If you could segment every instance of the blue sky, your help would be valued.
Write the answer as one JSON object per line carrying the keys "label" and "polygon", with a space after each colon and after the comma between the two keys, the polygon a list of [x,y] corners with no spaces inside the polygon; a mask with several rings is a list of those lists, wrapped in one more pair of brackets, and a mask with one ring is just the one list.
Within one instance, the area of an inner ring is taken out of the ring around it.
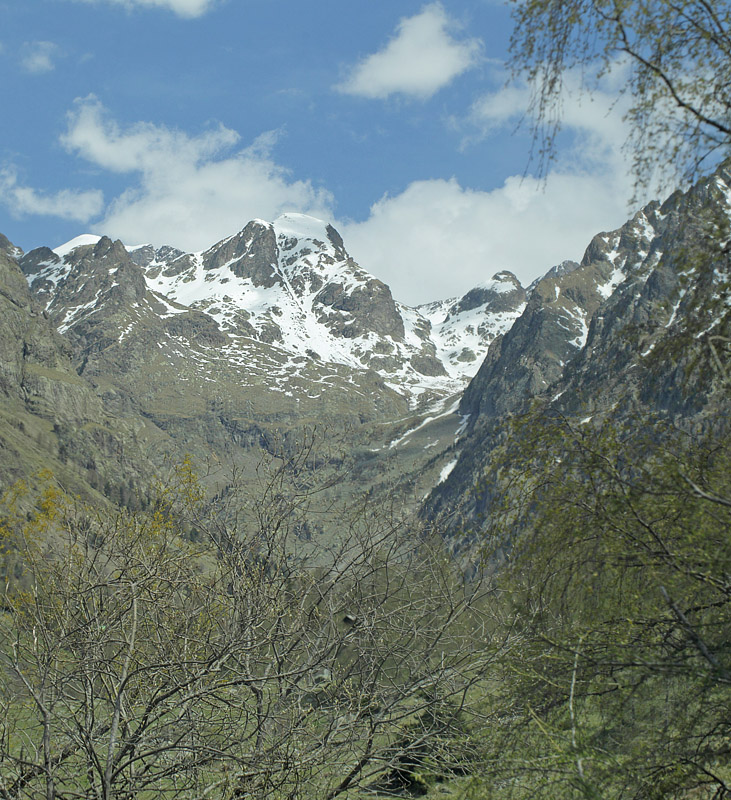
{"label": "blue sky", "polygon": [[347,248],[363,267],[388,283],[398,299],[413,304],[460,294],[502,269],[512,269],[525,284],[564,258],[579,258],[593,233],[619,226],[626,218],[633,185],[620,149],[625,132],[616,91],[623,77],[621,68],[590,98],[581,91],[580,81],[569,76],[564,106],[566,125],[557,159],[543,181],[526,172],[531,141],[528,129],[514,130],[528,103],[529,89],[519,82],[507,85],[504,65],[511,28],[509,9],[498,0],[444,0],[440,2],[351,0],[0,0],[0,231],[25,250],[44,244],[54,247],[84,232],[110,235],[129,244],[170,244],[188,250],[202,249],[242,228],[250,218],[272,219],[289,210],[328,218],[342,232]]}

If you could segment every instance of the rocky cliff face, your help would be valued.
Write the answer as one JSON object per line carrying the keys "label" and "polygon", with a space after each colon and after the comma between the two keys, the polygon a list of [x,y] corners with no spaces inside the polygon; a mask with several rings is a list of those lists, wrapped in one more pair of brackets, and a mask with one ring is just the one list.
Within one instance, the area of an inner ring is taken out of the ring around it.
{"label": "rocky cliff face", "polygon": [[561,378],[564,368],[586,345],[590,323],[597,311],[623,282],[652,268],[659,258],[659,235],[669,225],[654,203],[647,207],[617,231],[597,235],[587,249],[581,263],[565,262],[555,267],[528,289],[529,298],[525,310],[510,329],[493,343],[477,375],[466,391],[460,409],[475,420],[485,417],[498,417],[517,410],[527,399],[541,394]]}
{"label": "rocky cliff face", "polygon": [[[107,488],[119,494],[120,484],[128,494],[132,485],[150,478],[159,461],[151,460],[144,453],[154,444],[158,457],[173,450],[166,436],[129,408],[123,409],[101,393],[75,369],[73,345],[57,329],[50,315],[31,294],[18,262],[28,260],[4,238],[0,243],[0,490],[19,478],[27,478],[42,469],[50,469],[69,489],[88,495]],[[59,258],[50,252],[41,254],[45,261],[58,262]]]}
{"label": "rocky cliff face", "polygon": [[630,413],[634,407],[649,409],[671,419],[690,420],[722,401],[717,391],[718,366],[729,354],[730,265],[729,258],[729,211],[731,207],[731,168],[721,168],[686,194],[677,193],[654,210],[661,222],[642,264],[630,274],[592,318],[585,346],[563,373],[555,404],[569,412]]}
{"label": "rocky cliff face", "polygon": [[427,506],[427,516],[447,511],[467,527],[478,525],[481,515],[489,513],[491,492],[488,487],[498,479],[489,452],[504,438],[508,417],[525,412],[532,402],[581,426],[603,418],[629,426],[657,416],[683,426],[705,424],[703,420],[728,409],[728,361],[731,354],[731,268],[728,243],[731,212],[731,168],[727,165],[685,193],[677,192],[661,205],[653,202],[620,229],[594,237],[580,264],[564,263],[529,288],[528,306],[509,331],[493,342],[478,373],[465,392],[459,410],[469,417],[469,429],[460,442],[451,474],[435,490]]}

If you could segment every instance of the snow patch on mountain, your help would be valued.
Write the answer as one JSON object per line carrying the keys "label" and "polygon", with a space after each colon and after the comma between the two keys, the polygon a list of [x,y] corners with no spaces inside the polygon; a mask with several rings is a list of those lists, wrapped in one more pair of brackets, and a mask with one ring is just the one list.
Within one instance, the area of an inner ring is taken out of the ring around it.
{"label": "snow patch on mountain", "polygon": [[[65,330],[105,306],[112,290],[122,291],[126,277],[121,264],[141,271],[148,292],[127,309],[129,320],[120,325],[119,341],[133,336],[135,324],[146,324],[153,317],[163,321],[192,310],[210,316],[228,343],[216,350],[216,358],[225,355],[229,362],[269,377],[273,390],[291,393],[294,379],[314,369],[325,383],[327,374],[343,376],[336,365],[355,371],[374,370],[389,387],[419,404],[459,392],[476,372],[492,339],[508,330],[525,306],[524,291],[514,275],[502,271],[461,297],[414,308],[395,302],[387,286],[364,270],[350,257],[338,232],[326,222],[303,214],[287,213],[272,222],[252,220],[240,231],[201,252],[185,253],[170,246],[156,248],[148,244],[127,246],[87,233],[37,257],[29,267],[28,280]],[[97,291],[84,290],[87,268],[82,263],[93,263]],[[171,357],[183,357],[174,348],[171,337]]]}
{"label": "snow patch on mountain", "polygon": [[627,276],[621,268],[615,267],[611,275],[606,283],[597,286],[597,291],[603,298],[607,299],[613,293],[617,286],[625,280]]}
{"label": "snow patch on mountain", "polygon": [[[459,307],[464,297],[413,309],[395,302],[386,286],[358,266],[349,256],[339,235],[327,222],[301,214],[288,213],[270,223],[254,219],[239,233],[200,253],[186,254],[169,248],[143,253],[137,248],[149,288],[176,303],[206,312],[229,336],[260,339],[291,354],[360,369],[373,369],[401,392],[405,389],[413,396],[451,393],[458,390],[474,375],[493,337],[505,331],[522,311],[522,304],[491,314],[487,299],[471,307]],[[486,295],[505,294],[515,290],[515,278],[495,277],[478,288]]]}
{"label": "snow patch on mountain", "polygon": [[89,234],[83,234],[53,249],[53,251],[59,258],[63,258],[69,254],[78,247],[97,244],[101,240],[101,236]]}

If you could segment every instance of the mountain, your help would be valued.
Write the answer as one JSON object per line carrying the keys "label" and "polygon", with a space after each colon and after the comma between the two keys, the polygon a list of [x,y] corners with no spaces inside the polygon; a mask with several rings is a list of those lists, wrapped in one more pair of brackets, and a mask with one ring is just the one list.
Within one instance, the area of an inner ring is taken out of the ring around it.
{"label": "mountain", "polygon": [[[414,503],[430,489],[442,470],[437,454],[451,446],[463,422],[454,405],[494,337],[509,327],[525,306],[525,292],[515,277],[504,272],[462,297],[412,309],[395,301],[386,285],[360,268],[349,256],[338,233],[328,223],[292,213],[270,223],[254,220],[238,233],[199,253],[184,253],[171,247],[129,246],[105,237],[85,235],[53,250],[43,247],[24,254],[14,247],[7,260],[21,286],[20,268],[48,327],[65,347],[69,371],[98,404],[92,417],[126,415],[156,432],[167,455],[191,453],[200,464],[223,459],[251,472],[264,453],[295,447],[307,430],[327,431],[352,463],[345,492],[402,486],[405,502]],[[86,445],[78,452],[65,445],[79,466],[100,460],[94,446]],[[157,456],[142,470],[149,473],[159,468]]]}
{"label": "mountain", "polygon": [[479,371],[463,394],[458,410],[468,420],[449,477],[436,487],[424,513],[428,516],[448,514],[456,527],[479,529],[496,495],[498,465],[491,462],[491,452],[504,440],[510,419],[527,413],[530,407],[581,426],[608,420],[618,425],[635,427],[654,417],[674,426],[701,429],[712,419],[727,413],[728,378],[722,365],[728,358],[731,338],[729,236],[731,212],[731,165],[727,164],[686,192],[676,192],[662,204],[653,201],[619,229],[594,236],[580,263],[564,262],[528,288],[529,300],[522,314],[506,333],[495,338]]}
{"label": "mountain", "polygon": [[[157,327],[160,339],[188,332],[201,343],[212,345],[231,362],[246,366],[248,374],[265,374],[270,390],[286,394],[303,388],[296,380],[305,362],[315,384],[328,381],[313,365],[337,365],[359,373],[373,371],[415,406],[459,391],[473,374],[493,337],[507,329],[523,308],[525,293],[515,277],[505,272],[463,298],[414,309],[396,302],[385,284],[360,268],[346,252],[342,239],[332,226],[305,215],[287,214],[272,223],[254,220],[238,233],[199,253],[184,253],[173,248],[129,247],[102,238],[83,236],[54,251],[43,248],[30,252],[19,261],[30,285],[62,332],[87,340],[92,329],[110,322],[109,308],[113,306],[115,318],[107,333],[119,342],[135,338],[140,328]],[[90,342],[78,346],[89,351]]]}
{"label": "mountain", "polygon": [[[537,402],[565,415],[632,414],[639,407],[687,420],[707,409],[714,392],[696,352],[715,336],[716,348],[724,347],[727,252],[711,253],[727,220],[731,179],[726,165],[713,176],[661,203],[651,203],[619,229],[595,235],[580,262],[562,261],[525,289],[510,272],[500,272],[465,295],[412,308],[396,301],[386,285],[354,262],[333,226],[305,215],[287,214],[271,223],[254,219],[240,231],[199,253],[186,253],[169,246],[133,245],[87,234],[53,250],[43,246],[26,254],[2,238],[5,297],[14,306],[0,323],[7,344],[4,371],[7,397],[52,421],[51,430],[64,431],[63,451],[79,470],[89,462],[103,466],[102,485],[119,472],[111,452],[139,453],[134,482],[158,470],[161,456],[179,458],[188,451],[199,463],[226,462],[252,472],[262,453],[296,449],[307,431],[316,429],[337,446],[339,463],[348,462],[343,492],[380,492],[416,506],[428,495],[423,514],[433,518],[459,507],[465,519],[477,519],[487,506],[471,488],[483,482],[491,450],[505,433],[507,421]],[[39,373],[32,347],[19,345],[30,336],[44,340],[43,369],[55,369],[55,384],[31,392],[29,375]],[[79,444],[91,420],[122,419],[113,429],[114,445]],[[141,456],[137,430],[156,440],[153,457]],[[687,392],[687,372],[694,372],[695,393]]]}

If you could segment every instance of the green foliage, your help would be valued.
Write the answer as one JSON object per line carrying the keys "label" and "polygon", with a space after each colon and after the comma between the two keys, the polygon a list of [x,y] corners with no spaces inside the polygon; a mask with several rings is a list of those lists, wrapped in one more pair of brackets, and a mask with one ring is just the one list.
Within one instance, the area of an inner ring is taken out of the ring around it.
{"label": "green foliage", "polygon": [[692,178],[708,163],[728,154],[731,137],[731,9],[723,0],[513,0],[515,26],[511,44],[514,73],[526,75],[534,89],[533,110],[536,121],[535,133],[543,145],[541,155],[549,160],[561,120],[561,99],[567,70],[580,70],[586,83],[623,62],[630,70],[623,91],[631,97],[629,116],[638,182],[648,184],[657,168],[674,167],[687,178]]}
{"label": "green foliage", "polygon": [[[444,740],[453,720],[470,718],[470,692],[487,669],[490,659],[473,635],[479,620],[479,586],[465,589],[442,550],[426,541],[408,522],[361,506],[325,508],[318,500],[319,480],[300,451],[263,462],[255,487],[237,479],[209,503],[188,459],[157,487],[146,512],[97,510],[61,493],[50,474],[36,493],[19,484],[5,498],[0,530],[4,552],[20,570],[19,579],[6,579],[0,615],[0,796],[4,798],[67,797],[104,798],[335,798],[374,783],[418,754],[420,771],[445,775],[456,759]],[[343,530],[331,551],[316,553],[296,535],[303,521],[323,513],[337,513]]]}
{"label": "green foliage", "polygon": [[731,436],[725,420],[707,421],[703,432],[691,433],[645,419],[622,425],[616,423],[576,424],[538,411],[522,421],[509,446],[514,480],[503,518],[513,529],[512,545],[498,579],[512,625],[523,641],[503,659],[503,701],[495,706],[502,720],[491,769],[494,781],[510,780],[503,796],[529,796],[540,784],[542,797],[660,798],[723,797],[729,790],[731,663],[731,538]]}

